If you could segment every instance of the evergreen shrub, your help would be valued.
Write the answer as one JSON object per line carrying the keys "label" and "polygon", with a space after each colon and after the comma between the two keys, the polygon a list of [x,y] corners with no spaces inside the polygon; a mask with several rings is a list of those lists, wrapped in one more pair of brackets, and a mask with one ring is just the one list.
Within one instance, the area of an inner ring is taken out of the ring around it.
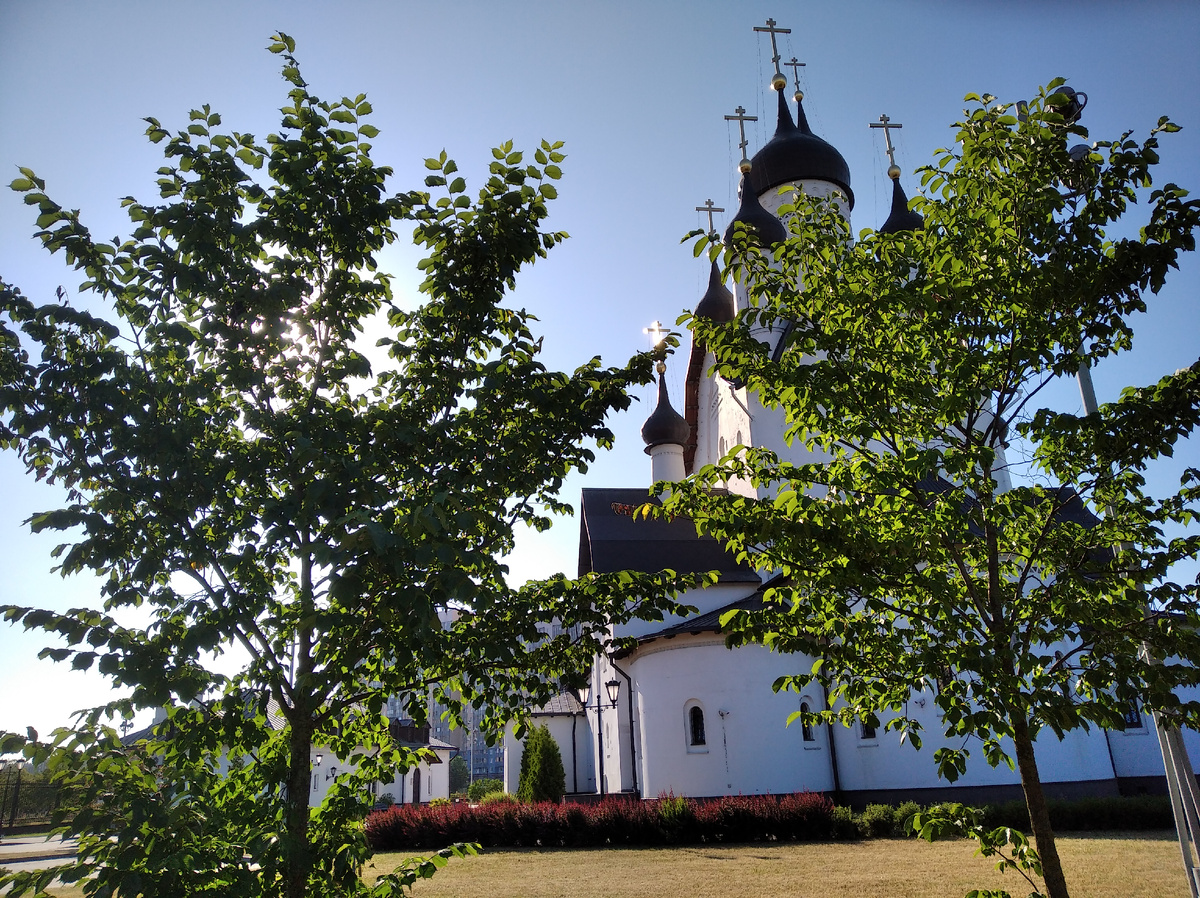
{"label": "evergreen shrub", "polygon": [[526,802],[561,802],[565,794],[565,774],[559,746],[545,725],[531,728],[526,738],[522,758],[517,797]]}

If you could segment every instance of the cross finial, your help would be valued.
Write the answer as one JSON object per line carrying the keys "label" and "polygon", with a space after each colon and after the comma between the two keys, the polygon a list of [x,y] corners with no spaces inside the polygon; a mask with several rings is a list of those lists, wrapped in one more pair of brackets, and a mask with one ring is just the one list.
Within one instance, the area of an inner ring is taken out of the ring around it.
{"label": "cross finial", "polygon": [[790,34],[792,29],[776,28],[777,22],[772,18],[767,18],[765,26],[755,26],[753,30],[757,32],[764,32],[769,33],[772,47],[772,63],[775,67],[775,71],[772,77],[771,85],[774,90],[782,90],[786,85],[786,80],[779,68],[780,55],[777,48],[776,34]]}
{"label": "cross finial", "polygon": [[739,163],[739,171],[744,174],[749,172],[751,168],[751,163],[745,151],[748,144],[745,134],[744,123],[748,121],[758,121],[757,116],[746,116],[744,107],[739,105],[735,110],[736,115],[725,115],[724,118],[728,121],[734,120],[738,121],[739,127],[740,139],[739,148],[742,152],[742,158]]}
{"label": "cross finial", "polygon": [[796,84],[796,90],[794,94],[794,99],[798,101],[803,100],[803,93],[799,88],[799,84],[798,67],[806,67],[806,63],[801,62],[794,56],[785,64],[793,70],[794,83]]}
{"label": "cross finial", "polygon": [[714,224],[713,213],[718,212],[725,212],[724,208],[715,206],[710,197],[703,206],[694,207],[696,211],[707,212],[709,227],[709,234],[716,234]]}
{"label": "cross finial", "polygon": [[[664,337],[669,334],[669,330],[662,325],[660,321],[656,320],[648,327],[643,329],[643,333],[649,335],[652,341],[652,348],[657,350],[661,347]],[[656,365],[656,372],[661,375],[665,373],[666,367],[665,362],[660,358]]]}
{"label": "cross finial", "polygon": [[894,156],[895,150],[890,138],[890,129],[900,129],[904,125],[897,123],[893,123],[886,114],[881,114],[878,123],[870,123],[869,127],[883,129],[885,138],[886,151],[889,161],[888,176],[894,180],[898,179],[901,173],[900,168],[896,165]]}

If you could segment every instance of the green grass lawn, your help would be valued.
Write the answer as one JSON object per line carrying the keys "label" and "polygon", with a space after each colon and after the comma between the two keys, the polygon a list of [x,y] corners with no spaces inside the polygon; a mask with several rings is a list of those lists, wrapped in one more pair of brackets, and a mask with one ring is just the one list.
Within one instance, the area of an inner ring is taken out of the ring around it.
{"label": "green grass lawn", "polygon": [[[959,841],[930,844],[912,840],[886,839],[851,843],[764,844],[646,849],[492,850],[475,857],[453,860],[432,879],[416,884],[414,898],[578,898],[585,895],[612,898],[724,898],[747,895],[756,898],[960,898],[971,888],[1005,888],[1017,897],[1029,894],[1028,884],[1015,873],[997,873],[989,860],[975,856],[973,842]],[[1189,894],[1174,833],[1134,833],[1063,834],[1058,845],[1073,898],[1158,898]],[[380,854],[365,872],[365,878],[392,869],[405,855]]]}
{"label": "green grass lawn", "polygon": [[[1018,898],[1029,894],[1025,881],[1013,873],[997,874],[989,861],[974,855],[974,842],[956,841],[931,844],[912,840],[884,839],[863,842],[735,845],[646,849],[488,850],[475,857],[453,860],[432,879],[416,884],[414,898],[572,898],[734,898],[877,898],[961,898],[970,888],[1005,888]],[[1159,898],[1189,894],[1174,833],[1116,833],[1060,834],[1059,846],[1072,898]],[[404,853],[378,854],[363,874],[369,880],[399,864]],[[78,898],[83,892],[78,887],[54,890],[62,898]]]}

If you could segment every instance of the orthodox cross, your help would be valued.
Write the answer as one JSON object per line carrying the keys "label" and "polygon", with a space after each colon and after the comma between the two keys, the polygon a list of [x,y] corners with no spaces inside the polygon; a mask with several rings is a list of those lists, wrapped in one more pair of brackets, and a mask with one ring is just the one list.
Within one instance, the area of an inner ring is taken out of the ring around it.
{"label": "orthodox cross", "polygon": [[879,123],[870,123],[868,127],[883,129],[885,138],[886,149],[886,153],[889,159],[889,163],[888,176],[894,179],[898,178],[900,173],[899,167],[896,165],[894,157],[895,149],[890,138],[890,129],[898,129],[903,127],[903,124],[893,123],[886,114],[882,114],[879,119]]}
{"label": "orthodox cross", "polygon": [[746,116],[744,107],[739,105],[735,110],[736,115],[724,115],[726,121],[734,120],[738,121],[739,127],[740,139],[739,148],[742,152],[742,158],[739,164],[739,169],[742,173],[746,173],[750,171],[751,163],[745,151],[748,144],[745,134],[744,123],[748,121],[758,121],[757,116]]}
{"label": "orthodox cross", "polygon": [[703,206],[694,207],[696,211],[707,212],[709,225],[708,233],[715,234],[713,212],[724,212],[725,208],[716,207],[710,197]]}
{"label": "orthodox cross", "polygon": [[806,63],[800,62],[794,55],[789,62],[784,64],[793,69],[794,82],[797,89],[795,99],[799,100],[803,99],[803,95],[799,88],[798,67],[806,67]]}
{"label": "orthodox cross", "polygon": [[[650,326],[643,329],[643,333],[649,335],[653,343],[653,348],[657,350],[662,342],[664,337],[669,334],[669,330],[662,325],[660,321],[656,320]],[[666,367],[665,362],[661,358],[656,365],[656,372],[661,375],[665,373]]]}
{"label": "orthodox cross", "polygon": [[775,73],[772,79],[772,87],[777,90],[781,90],[786,84],[786,80],[780,71],[779,64],[781,57],[777,50],[776,34],[790,34],[792,29],[777,28],[774,18],[767,18],[765,27],[756,25],[753,30],[760,33],[764,32],[769,33],[772,47],[772,63],[775,67]]}

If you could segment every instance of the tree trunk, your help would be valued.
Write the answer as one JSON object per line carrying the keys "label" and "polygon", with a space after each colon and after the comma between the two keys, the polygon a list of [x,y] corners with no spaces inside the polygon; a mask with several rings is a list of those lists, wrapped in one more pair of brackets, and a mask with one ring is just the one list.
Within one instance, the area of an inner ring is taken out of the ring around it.
{"label": "tree trunk", "polygon": [[1028,812],[1030,817],[1036,849],[1041,860],[1048,898],[1069,898],[1060,860],[1034,753],[1033,744],[1023,710],[1013,712],[1012,719],[1017,764],[1020,774]]}
{"label": "tree trunk", "polygon": [[290,731],[289,748],[289,765],[285,806],[285,819],[286,839],[284,849],[284,894],[289,898],[305,898],[311,865],[311,858],[308,836],[309,814],[309,796],[311,769],[310,755],[312,738],[311,727],[293,725]]}

